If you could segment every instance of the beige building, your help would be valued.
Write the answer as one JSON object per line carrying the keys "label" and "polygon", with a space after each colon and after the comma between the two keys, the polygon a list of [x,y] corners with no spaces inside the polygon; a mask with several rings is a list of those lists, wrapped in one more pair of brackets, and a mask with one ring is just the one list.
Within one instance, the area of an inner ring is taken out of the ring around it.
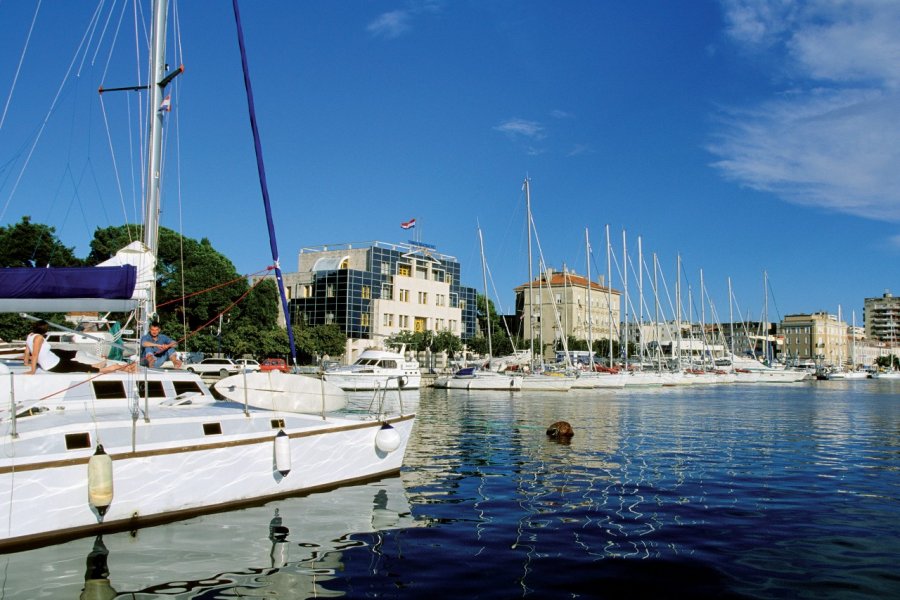
{"label": "beige building", "polygon": [[846,322],[838,320],[837,316],[824,312],[819,313],[787,315],[779,326],[784,338],[783,353],[787,357],[803,360],[814,360],[818,364],[835,366],[850,360],[849,328]]}
{"label": "beige building", "polygon": [[592,282],[589,287],[586,277],[567,271],[559,272],[549,270],[530,284],[526,283],[515,288],[516,300],[516,311],[522,323],[522,334],[525,340],[540,337],[545,348],[568,336],[584,340],[619,339],[618,329],[620,321],[620,292],[609,288],[600,283]]}

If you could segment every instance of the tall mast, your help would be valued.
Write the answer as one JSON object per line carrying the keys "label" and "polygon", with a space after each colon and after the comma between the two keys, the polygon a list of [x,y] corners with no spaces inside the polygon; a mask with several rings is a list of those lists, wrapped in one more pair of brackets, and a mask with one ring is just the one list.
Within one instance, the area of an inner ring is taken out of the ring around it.
{"label": "tall mast", "polygon": [[680,371],[682,365],[681,344],[682,335],[681,326],[681,293],[680,289],[681,279],[681,258],[679,253],[677,256],[676,281],[676,337],[677,359],[677,367]]}
{"label": "tall mast", "polygon": [[734,362],[735,358],[734,353],[734,331],[733,308],[733,304],[732,281],[729,275],[728,280],[729,309],[730,347],[732,370],[734,370]]}
{"label": "tall mast", "polygon": [[[144,213],[144,242],[153,254],[157,255],[160,204],[162,136],[165,112],[162,108],[164,86],[167,82],[165,56],[168,0],[153,0],[153,21],[151,35],[151,51],[148,87],[149,137],[148,159]],[[156,309],[154,305],[147,309],[150,314]]]}
{"label": "tall mast", "polygon": [[535,359],[534,350],[534,311],[535,305],[534,300],[533,277],[532,252],[532,229],[530,199],[530,188],[527,176],[524,181],[524,186],[526,198],[526,213],[528,240],[527,238],[528,260],[529,302],[529,317],[530,334],[529,345],[531,356],[532,367]]}
{"label": "tall mast", "polygon": [[492,349],[492,325],[490,319],[490,314],[487,283],[487,269],[484,248],[482,232],[479,225],[478,231],[481,255],[482,260],[483,280],[485,299],[485,305],[486,325],[488,345],[488,355],[489,359],[493,356]]}
{"label": "tall mast", "polygon": [[614,364],[613,359],[613,349],[612,345],[613,337],[613,323],[611,301],[612,296],[611,293],[611,245],[609,225],[607,223],[606,228],[607,271],[607,301],[609,328],[608,338],[609,356],[609,367],[612,368]]}
{"label": "tall mast", "polygon": [[622,230],[622,239],[623,251],[622,255],[623,287],[623,292],[625,300],[624,307],[623,330],[623,344],[622,353],[624,360],[624,365],[626,372],[628,368],[628,329],[629,331],[628,314],[629,299],[628,292],[628,279],[626,233],[625,229]]}
{"label": "tall mast", "polygon": [[592,314],[591,291],[592,285],[590,268],[591,256],[591,250],[589,240],[588,229],[585,227],[585,236],[586,258],[587,266],[586,270],[587,286],[587,333],[590,371],[594,372],[594,359],[592,333]]}
{"label": "tall mast", "polygon": [[638,235],[638,282],[639,304],[639,316],[637,334],[639,337],[639,360],[643,363],[645,352],[644,329],[643,330],[644,320],[644,315],[643,310],[644,306],[643,285],[643,265],[642,242],[642,237]]}
{"label": "tall mast", "polygon": [[654,298],[654,336],[656,341],[657,367],[660,372],[662,371],[662,354],[660,333],[659,312],[659,298],[658,275],[658,257],[654,251],[653,256],[654,272],[653,276]]}

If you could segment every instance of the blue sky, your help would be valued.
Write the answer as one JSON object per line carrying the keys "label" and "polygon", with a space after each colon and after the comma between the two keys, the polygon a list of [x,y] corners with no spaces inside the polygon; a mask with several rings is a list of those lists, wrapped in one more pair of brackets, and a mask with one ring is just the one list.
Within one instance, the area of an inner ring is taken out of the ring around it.
{"label": "blue sky", "polygon": [[[283,270],[293,271],[300,247],[376,240],[403,242],[412,236],[398,224],[416,217],[415,236],[462,261],[464,283],[482,289],[477,224],[483,229],[488,266],[503,309],[512,310],[512,288],[528,279],[523,179],[529,176],[537,235],[548,266],[585,272],[585,228],[593,245],[592,274],[606,270],[604,227],[609,224],[617,257],[621,262],[623,229],[633,263],[639,235],[646,261],[655,251],[674,294],[676,257],[681,254],[685,278],[699,307],[700,272],[721,321],[728,318],[727,277],[743,314],[758,317],[763,307],[763,271],[771,284],[770,317],[823,310],[861,317],[863,298],[900,291],[900,3],[866,0],[807,2],[775,0],[565,2],[428,0],[403,2],[242,2],[241,9]],[[132,3],[0,0],[0,185],[0,224],[9,225],[24,216],[56,226],[59,237],[84,257],[94,229],[140,219],[140,168],[133,158],[138,132],[125,126],[139,114],[138,94],[97,95],[96,88],[135,84],[142,64],[135,59]],[[195,238],[207,238],[245,274],[271,264],[248,121],[230,1],[172,3],[169,63],[185,63],[168,120],[163,225]]]}

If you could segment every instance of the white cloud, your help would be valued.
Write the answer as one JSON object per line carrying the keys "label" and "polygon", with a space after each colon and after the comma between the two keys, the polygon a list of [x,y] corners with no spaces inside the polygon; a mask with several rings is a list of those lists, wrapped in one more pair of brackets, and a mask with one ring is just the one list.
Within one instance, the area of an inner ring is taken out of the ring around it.
{"label": "white cloud", "polygon": [[391,39],[396,38],[410,30],[411,14],[405,10],[395,10],[382,14],[378,17],[367,26],[367,31],[377,37],[381,37]]}
{"label": "white cloud", "polygon": [[387,12],[380,15],[367,25],[367,30],[372,36],[390,39],[394,39],[412,30],[413,19],[423,15],[436,14],[441,12],[443,8],[443,0],[415,0],[407,3],[407,8]]}
{"label": "white cloud", "polygon": [[544,128],[537,122],[516,118],[512,118],[493,128],[515,138],[522,137],[536,140],[543,139],[544,135]]}
{"label": "white cloud", "polygon": [[719,158],[715,164],[726,176],[752,188],[769,191],[789,201],[879,220],[900,221],[900,114],[900,25],[900,3],[866,0],[798,4],[782,0],[723,0],[728,35],[745,50],[773,52],[792,85],[778,96],[753,106],[732,108],[723,111],[720,129],[709,149]]}

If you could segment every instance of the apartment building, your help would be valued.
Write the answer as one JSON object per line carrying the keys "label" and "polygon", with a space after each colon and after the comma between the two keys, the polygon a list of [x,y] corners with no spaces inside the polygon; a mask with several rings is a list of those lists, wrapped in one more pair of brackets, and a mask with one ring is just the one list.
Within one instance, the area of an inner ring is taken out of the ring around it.
{"label": "apartment building", "polygon": [[585,277],[566,270],[554,272],[551,268],[530,283],[523,284],[515,288],[516,313],[522,328],[521,333],[526,340],[532,337],[542,340],[545,348],[568,336],[584,340],[619,339],[621,293],[597,282],[589,282]]}

